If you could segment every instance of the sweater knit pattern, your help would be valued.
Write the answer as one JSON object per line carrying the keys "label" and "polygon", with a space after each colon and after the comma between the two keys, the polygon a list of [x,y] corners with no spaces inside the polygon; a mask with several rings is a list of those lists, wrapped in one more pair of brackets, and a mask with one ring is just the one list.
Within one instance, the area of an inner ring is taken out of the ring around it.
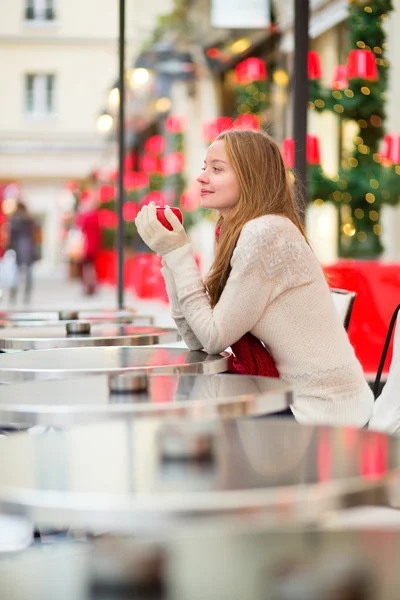
{"label": "sweater knit pattern", "polygon": [[296,418],[299,422],[365,425],[371,416],[373,405],[373,397],[334,304],[322,270],[313,252],[296,226],[284,216],[267,215],[248,222],[243,228],[231,259],[231,272],[218,303],[212,308],[189,244],[163,256],[163,272],[172,309],[172,315],[183,338],[190,349],[203,349],[212,355],[227,349],[248,331],[262,341],[273,357],[281,378],[294,387],[296,399],[293,409]]}

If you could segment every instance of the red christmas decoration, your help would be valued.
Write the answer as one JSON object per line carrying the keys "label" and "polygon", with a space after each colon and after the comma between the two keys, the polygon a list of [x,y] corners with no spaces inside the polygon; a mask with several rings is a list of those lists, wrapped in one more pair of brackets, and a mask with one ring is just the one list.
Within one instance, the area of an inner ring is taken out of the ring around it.
{"label": "red christmas decoration", "polygon": [[184,130],[186,126],[186,118],[181,116],[169,115],[165,121],[165,129],[171,133],[175,134],[182,133]]}
{"label": "red christmas decoration", "polygon": [[364,79],[368,81],[378,81],[378,72],[374,53],[370,50],[355,49],[349,52],[347,63],[347,76],[349,80],[354,79]]}
{"label": "red christmas decoration", "polygon": [[312,80],[316,80],[321,79],[322,73],[319,54],[313,50],[308,51],[308,78]]}
{"label": "red christmas decoration", "polygon": [[131,190],[136,188],[137,173],[133,172],[128,172],[123,174],[123,187],[126,189]]}
{"label": "red christmas decoration", "polygon": [[397,133],[397,135],[393,135],[393,143],[390,158],[391,162],[396,165],[400,164],[400,137]]}
{"label": "red christmas decoration", "polygon": [[162,154],[165,148],[165,140],[162,136],[158,135],[154,135],[146,140],[145,145],[145,151],[149,153],[150,154]]}
{"label": "red christmas decoration", "polygon": [[166,198],[164,193],[160,191],[153,191],[143,197],[139,205],[140,209],[141,208],[146,205],[147,205],[151,202],[153,202],[157,205],[162,207],[165,206],[166,202]]}
{"label": "red christmas decoration", "polygon": [[[319,139],[315,136],[307,134],[306,143],[306,151],[307,163],[311,165],[317,165],[321,163],[320,156]],[[282,141],[281,151],[282,157],[285,164],[288,168],[293,168],[295,163],[295,143],[293,138],[287,138]]]}
{"label": "red christmas decoration", "polygon": [[99,210],[98,215],[99,223],[101,227],[111,228],[112,229],[116,228],[118,224],[118,217],[116,213],[111,210],[107,209],[101,209],[103,210]]}
{"label": "red christmas decoration", "polygon": [[391,156],[393,144],[393,136],[389,134],[385,134],[384,137],[382,145],[382,149],[380,153],[382,159],[389,161],[391,160]]}
{"label": "red christmas decoration", "polygon": [[343,90],[348,88],[347,67],[346,65],[337,65],[334,69],[332,80],[332,90]]}
{"label": "red christmas decoration", "polygon": [[125,201],[123,207],[123,217],[125,221],[133,221],[136,217],[138,213],[139,208],[138,207],[134,202],[130,201]]}
{"label": "red christmas decoration", "polygon": [[196,211],[200,204],[200,195],[196,195],[190,192],[186,192],[181,195],[180,202],[181,209],[187,212],[191,212]]}
{"label": "red christmas decoration", "polygon": [[282,141],[281,150],[282,157],[286,167],[290,168],[294,168],[294,158],[295,146],[293,138],[287,138]]}
{"label": "red christmas decoration", "polygon": [[127,154],[124,159],[124,171],[133,171],[135,167],[135,160],[136,158],[135,153],[131,152],[132,153]]}
{"label": "red christmas decoration", "polygon": [[162,173],[166,176],[181,172],[183,170],[185,163],[185,159],[183,154],[179,152],[175,152],[168,155],[164,157],[161,161],[161,165]]}
{"label": "red christmas decoration", "polygon": [[155,156],[150,154],[146,154],[141,158],[140,163],[140,169],[146,173],[152,173],[160,171],[159,166],[159,162],[158,157]]}
{"label": "red christmas decoration", "polygon": [[308,164],[315,165],[319,165],[321,161],[320,156],[320,152],[319,141],[318,137],[308,134],[307,133],[306,146],[306,152],[307,160]]}
{"label": "red christmas decoration", "polygon": [[235,78],[237,82],[241,85],[245,85],[251,82],[256,81],[263,80],[266,78],[267,72],[265,64],[260,58],[251,57],[237,64],[235,70]]}
{"label": "red christmas decoration", "polygon": [[234,128],[241,129],[249,129],[256,130],[260,129],[260,124],[257,116],[251,113],[246,113],[237,117],[234,123]]}
{"label": "red christmas decoration", "polygon": [[111,200],[115,198],[115,187],[111,185],[104,184],[103,183],[98,190],[98,195],[99,201],[103,203]]}

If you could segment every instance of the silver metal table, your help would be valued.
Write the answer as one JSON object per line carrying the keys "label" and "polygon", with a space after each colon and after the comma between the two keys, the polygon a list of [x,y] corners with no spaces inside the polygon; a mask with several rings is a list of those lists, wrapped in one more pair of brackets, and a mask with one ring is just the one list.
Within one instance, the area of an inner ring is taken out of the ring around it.
{"label": "silver metal table", "polygon": [[88,321],[72,321],[54,327],[34,328],[29,327],[19,328],[10,327],[0,330],[0,349],[7,350],[35,350],[63,348],[107,346],[144,346],[181,341],[180,335],[176,329],[151,326],[143,327],[121,324],[92,323]]}
{"label": "silver metal table", "polygon": [[400,585],[400,533],[396,531],[328,531],[321,528],[309,530],[285,530],[273,532],[260,526],[256,529],[243,527],[226,529],[214,525],[213,529],[197,532],[190,530],[183,536],[147,542],[117,538],[99,540],[93,544],[62,543],[29,550],[12,557],[0,559],[0,596],[6,600],[112,600],[148,598],[155,600],[331,600],[335,599],[362,600],[392,600],[397,598]]}
{"label": "silver metal table", "polygon": [[286,410],[293,401],[292,389],[280,380],[261,377],[249,377],[237,375],[167,375],[151,374],[128,379],[134,384],[132,389],[123,389],[121,383],[126,382],[126,376],[117,376],[119,380],[99,375],[66,380],[28,382],[0,386],[0,428],[26,428],[37,425],[63,427],[113,418],[135,416],[136,418],[149,416],[195,418],[227,418],[262,415]]}
{"label": "silver metal table", "polygon": [[[146,315],[132,315],[130,316],[106,316],[88,317],[84,319],[79,319],[95,324],[108,324],[112,323],[123,324],[130,324],[136,326],[152,326],[154,323],[154,317]],[[7,328],[22,328],[55,327],[79,320],[78,319],[62,320],[56,318],[52,318],[48,320],[41,319],[33,320],[28,320],[24,319],[20,320],[9,319],[11,320],[3,319],[0,320],[0,330]]]}
{"label": "silver metal table", "polygon": [[23,433],[0,439],[0,510],[14,514],[23,514],[40,526],[63,527],[70,525],[88,529],[152,534],[171,531],[189,524],[212,521],[220,524],[227,518],[261,518],[272,527],[285,523],[313,523],[329,512],[351,506],[386,504],[399,476],[400,452],[399,440],[382,434],[365,430],[302,426],[288,419],[261,419],[195,421],[187,420],[135,419],[76,427],[62,431],[49,431],[41,435]]}
{"label": "silver metal table", "polygon": [[189,351],[183,348],[171,348],[158,346],[138,348],[122,346],[114,347],[92,347],[26,351],[0,355],[0,382],[5,383],[9,382],[57,379],[64,379],[97,374],[112,374],[133,372],[140,373],[152,371],[169,374],[178,372],[214,374],[229,371],[232,365],[232,354],[224,352],[218,355],[209,355],[201,351]]}
{"label": "silver metal table", "polygon": [[0,321],[1,327],[14,325],[14,323],[18,325],[22,324],[30,326],[39,322],[44,324],[49,321],[59,324],[66,321],[81,320],[113,322],[132,322],[139,325],[154,325],[154,317],[150,315],[138,315],[134,310],[126,309],[119,310],[109,309],[40,309],[38,310],[27,311],[10,310],[0,311]]}

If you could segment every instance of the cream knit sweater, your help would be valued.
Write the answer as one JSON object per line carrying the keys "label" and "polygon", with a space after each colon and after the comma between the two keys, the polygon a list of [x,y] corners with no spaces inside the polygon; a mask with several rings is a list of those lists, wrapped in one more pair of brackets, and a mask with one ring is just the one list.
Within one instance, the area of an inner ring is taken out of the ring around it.
{"label": "cream knit sweater", "polygon": [[272,354],[282,379],[292,385],[295,391],[294,415],[300,423],[346,424],[363,427],[368,421],[373,411],[373,397],[331,297],[323,272],[313,252],[296,226],[287,217],[268,215],[249,221],[243,228],[231,260],[231,271],[223,292],[216,306],[212,308],[195,261],[191,245],[187,245],[163,256],[163,272],[172,309],[172,316],[187,346],[193,350],[202,349],[211,354],[221,353],[249,331],[263,342]]}

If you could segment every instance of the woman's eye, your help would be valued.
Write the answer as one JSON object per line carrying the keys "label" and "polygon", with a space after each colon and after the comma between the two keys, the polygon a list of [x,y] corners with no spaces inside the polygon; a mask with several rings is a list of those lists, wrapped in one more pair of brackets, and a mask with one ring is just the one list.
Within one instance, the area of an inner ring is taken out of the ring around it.
{"label": "woman's eye", "polygon": [[214,172],[220,172],[221,170],[221,169],[217,167],[213,167]]}
{"label": "woman's eye", "polygon": [[202,167],[201,170],[204,171],[207,169],[204,167]]}

